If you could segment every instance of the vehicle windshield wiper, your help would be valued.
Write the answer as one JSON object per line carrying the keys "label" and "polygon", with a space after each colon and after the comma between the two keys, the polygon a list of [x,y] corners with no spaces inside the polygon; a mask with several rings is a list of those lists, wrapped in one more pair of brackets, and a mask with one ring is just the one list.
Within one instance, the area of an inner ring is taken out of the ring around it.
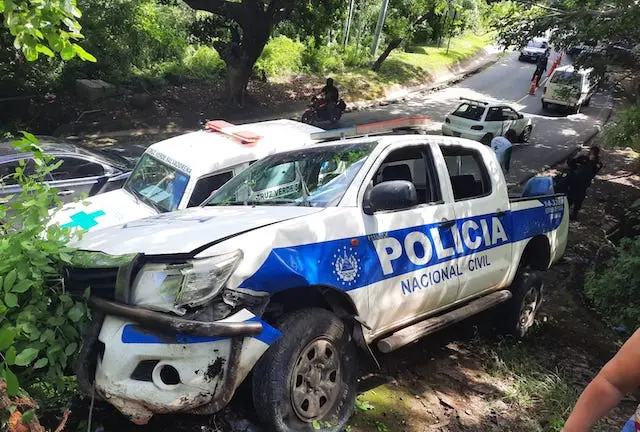
{"label": "vehicle windshield wiper", "polygon": [[159,213],[165,213],[169,211],[158,204],[147,197],[143,195],[134,189],[130,189],[129,191],[133,194],[136,199],[141,201],[154,209]]}

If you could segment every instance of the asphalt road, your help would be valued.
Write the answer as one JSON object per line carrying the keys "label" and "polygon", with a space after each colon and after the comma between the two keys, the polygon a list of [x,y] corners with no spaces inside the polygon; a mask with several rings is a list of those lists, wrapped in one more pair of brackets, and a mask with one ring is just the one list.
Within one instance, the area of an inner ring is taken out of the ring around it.
{"label": "asphalt road", "polygon": [[[508,181],[513,184],[539,171],[544,167],[558,161],[594,134],[606,118],[610,109],[610,97],[605,94],[595,94],[589,107],[584,107],[579,114],[568,115],[561,112],[543,112],[540,100],[543,83],[534,96],[528,94],[531,78],[535,68],[535,63],[519,62],[517,53],[507,52],[493,65],[453,86],[440,91],[414,94],[404,101],[363,111],[359,111],[345,114],[339,126],[367,123],[402,117],[417,116],[427,116],[433,120],[432,132],[439,135],[443,118],[458,105],[460,97],[507,102],[516,108],[532,117],[534,128],[530,142],[526,144],[516,144],[513,151]],[[562,64],[569,64],[569,59],[564,56]],[[556,58],[554,53],[550,59]]]}

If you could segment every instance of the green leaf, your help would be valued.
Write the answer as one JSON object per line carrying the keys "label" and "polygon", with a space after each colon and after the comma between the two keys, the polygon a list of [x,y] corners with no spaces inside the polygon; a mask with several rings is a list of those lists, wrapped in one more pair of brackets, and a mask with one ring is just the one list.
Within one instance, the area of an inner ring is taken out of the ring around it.
{"label": "green leaf", "polygon": [[18,298],[15,294],[11,293],[6,293],[4,299],[6,306],[10,308],[13,308],[18,306]]}
{"label": "green leaf", "polygon": [[27,291],[33,285],[33,281],[26,279],[24,279],[14,285],[11,291],[15,293],[23,293]]}
{"label": "green leaf", "polygon": [[70,356],[76,352],[76,351],[78,347],[76,342],[69,344],[65,349],[65,351],[64,351],[67,356]]}
{"label": "green leaf", "polygon": [[312,423],[312,425],[313,429],[318,430],[322,429],[321,428],[321,427],[320,423],[316,420],[315,419]]}
{"label": "green leaf", "polygon": [[37,360],[33,366],[34,369],[39,369],[45,367],[48,363],[48,359],[46,358],[39,358],[41,359]]}
{"label": "green leaf", "polygon": [[39,45],[36,45],[36,51],[45,55],[49,57],[54,57],[54,53],[52,50],[45,46],[41,44],[37,44]]}
{"label": "green leaf", "polygon": [[7,394],[10,396],[16,396],[18,392],[19,388],[19,384],[18,380],[16,376],[10,369],[6,368],[5,370],[6,386]]}
{"label": "green leaf", "polygon": [[8,365],[13,365],[15,364],[16,352],[16,348],[12,345],[7,351],[5,354],[5,360]]}
{"label": "green leaf", "polygon": [[76,54],[84,61],[94,62],[94,64],[97,60],[95,57],[86,51],[80,46],[74,43],[73,48]]}
{"label": "green leaf", "polygon": [[35,411],[34,409],[30,409],[28,410],[22,414],[21,420],[22,424],[26,425],[30,423],[33,419],[35,415]]}
{"label": "green leaf", "polygon": [[4,280],[4,290],[7,292],[11,291],[11,289],[16,281],[17,275],[16,269],[12,269],[6,276]]}
{"label": "green leaf", "polygon": [[17,355],[15,360],[15,364],[19,366],[27,366],[39,355],[39,350],[32,348],[25,348],[21,353]]}
{"label": "green leaf", "polygon": [[72,59],[76,54],[74,49],[72,45],[67,43],[61,51],[60,54],[63,60],[67,61]]}
{"label": "green leaf", "polygon": [[3,13],[5,11],[5,7],[4,0],[3,0],[1,1],[0,2],[0,13]]}
{"label": "green leaf", "polygon": [[3,351],[10,347],[13,343],[16,335],[16,333],[14,329],[4,328],[0,330],[0,351]]}
{"label": "green leaf", "polygon": [[76,305],[69,310],[68,315],[69,319],[73,322],[75,323],[80,321],[84,315],[84,312],[82,308]]}

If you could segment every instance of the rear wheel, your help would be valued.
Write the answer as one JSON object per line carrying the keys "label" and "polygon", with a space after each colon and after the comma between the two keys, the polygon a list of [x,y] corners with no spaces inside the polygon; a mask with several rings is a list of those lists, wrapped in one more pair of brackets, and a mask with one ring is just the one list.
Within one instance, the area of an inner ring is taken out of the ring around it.
{"label": "rear wheel", "polygon": [[484,135],[480,141],[483,144],[487,146],[489,146],[494,137],[492,133],[488,133]]}
{"label": "rear wheel", "polygon": [[524,269],[518,271],[511,288],[513,296],[509,301],[502,306],[504,312],[499,314],[501,320],[500,325],[505,332],[519,338],[525,337],[534,324],[536,316],[543,299],[543,283],[542,278],[539,272],[528,269]]}
{"label": "rear wheel", "polygon": [[328,432],[341,432],[349,419],[353,409],[357,389],[356,384],[358,368],[356,348],[343,321],[327,310],[314,308],[297,311],[285,316],[277,327],[282,333],[282,337],[272,345],[260,359],[253,370],[253,397],[255,410],[262,422],[271,430],[279,432],[311,432],[319,429]]}
{"label": "rear wheel", "polygon": [[529,141],[531,135],[532,129],[532,127],[533,126],[529,125],[525,127],[519,138],[520,138],[520,142],[525,143]]}

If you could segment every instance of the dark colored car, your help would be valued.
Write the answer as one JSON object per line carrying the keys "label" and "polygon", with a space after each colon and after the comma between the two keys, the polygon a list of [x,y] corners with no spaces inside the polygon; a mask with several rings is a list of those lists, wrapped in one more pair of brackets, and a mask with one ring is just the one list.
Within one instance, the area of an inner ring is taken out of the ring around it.
{"label": "dark colored car", "polygon": [[[50,154],[63,161],[61,165],[51,172],[47,183],[58,191],[58,195],[63,202],[70,202],[84,194],[90,196],[116,189],[121,188],[133,169],[134,162],[110,152],[91,149],[81,145],[46,136],[37,136],[41,146],[46,154]],[[21,159],[25,159],[25,169],[27,173],[34,170],[35,164],[31,153],[21,153],[11,145],[12,140],[2,140],[0,144],[0,177],[3,181],[4,187],[0,186],[0,203],[6,202],[6,196],[20,193],[21,189],[14,179],[13,175]]]}

